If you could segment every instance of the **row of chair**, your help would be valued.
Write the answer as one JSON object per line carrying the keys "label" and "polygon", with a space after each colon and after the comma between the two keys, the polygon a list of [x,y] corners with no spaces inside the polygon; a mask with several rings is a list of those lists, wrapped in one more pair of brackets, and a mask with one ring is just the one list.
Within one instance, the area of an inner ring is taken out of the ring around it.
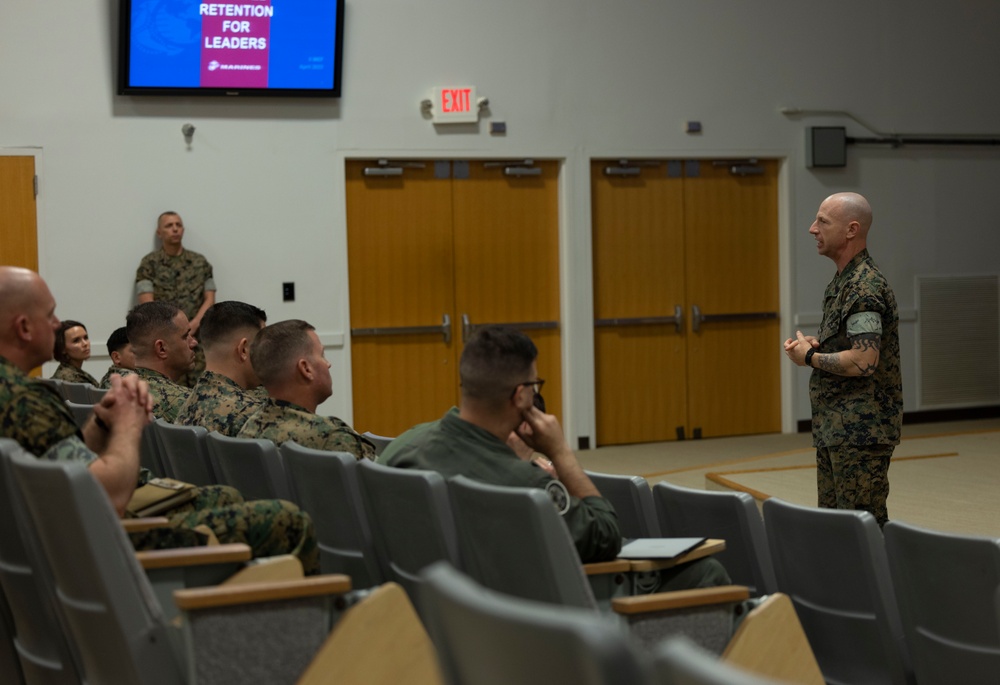
{"label": "row of chair", "polygon": [[40,378],[38,380],[49,385],[55,389],[65,401],[81,404],[93,404],[100,401],[108,389],[99,388],[88,383],[72,382],[51,378]]}
{"label": "row of chair", "polygon": [[734,581],[754,587],[759,595],[779,591],[791,597],[827,682],[943,683],[995,683],[1000,663],[1000,539],[933,532],[890,520],[882,532],[868,512],[832,510],[798,506],[773,498],[764,501],[762,518],[752,497],[744,493],[697,491],[659,482],[651,487],[641,477],[590,474],[599,490],[614,503],[625,535],[709,536],[726,539],[727,550],[719,555]]}

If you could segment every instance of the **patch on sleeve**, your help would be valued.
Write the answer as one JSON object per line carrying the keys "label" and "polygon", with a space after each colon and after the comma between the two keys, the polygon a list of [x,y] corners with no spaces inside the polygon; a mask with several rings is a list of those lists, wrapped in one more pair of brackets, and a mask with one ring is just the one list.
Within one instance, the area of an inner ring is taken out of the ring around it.
{"label": "patch on sleeve", "polygon": [[557,510],[560,515],[564,515],[569,511],[570,505],[570,496],[564,484],[557,480],[551,480],[546,484],[545,488]]}
{"label": "patch on sleeve", "polygon": [[878,313],[870,312],[862,312],[851,315],[847,320],[846,325],[846,333],[849,338],[861,334],[882,334],[882,321],[881,317]]}
{"label": "patch on sleeve", "polygon": [[62,440],[51,447],[43,456],[44,459],[55,461],[77,461],[88,464],[98,458],[96,454],[88,448],[84,442],[76,435],[72,435]]}

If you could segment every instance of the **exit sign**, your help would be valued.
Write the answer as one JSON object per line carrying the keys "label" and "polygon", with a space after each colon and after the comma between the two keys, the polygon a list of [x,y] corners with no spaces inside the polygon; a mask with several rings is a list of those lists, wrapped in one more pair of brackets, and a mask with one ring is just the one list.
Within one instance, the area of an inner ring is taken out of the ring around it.
{"label": "exit sign", "polygon": [[433,110],[433,123],[474,123],[478,121],[479,111],[475,86],[457,86],[455,87],[442,87],[434,89]]}

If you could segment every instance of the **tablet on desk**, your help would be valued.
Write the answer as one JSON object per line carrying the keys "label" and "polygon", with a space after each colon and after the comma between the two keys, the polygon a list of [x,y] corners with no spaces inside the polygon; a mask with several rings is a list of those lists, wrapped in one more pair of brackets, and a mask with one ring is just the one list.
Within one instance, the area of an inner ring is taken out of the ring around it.
{"label": "tablet on desk", "polygon": [[686,537],[682,538],[644,538],[626,539],[617,558],[641,560],[673,559],[694,549],[707,540],[702,537]]}

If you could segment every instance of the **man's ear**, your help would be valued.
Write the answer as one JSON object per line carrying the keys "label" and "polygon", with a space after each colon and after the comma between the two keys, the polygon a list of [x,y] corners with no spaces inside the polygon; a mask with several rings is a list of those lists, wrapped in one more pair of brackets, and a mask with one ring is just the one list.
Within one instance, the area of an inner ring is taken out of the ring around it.
{"label": "man's ear", "polygon": [[860,223],[857,221],[850,221],[847,227],[846,234],[847,238],[853,238],[857,237],[860,231]]}
{"label": "man's ear", "polygon": [[119,351],[114,351],[109,354],[112,362],[115,366],[119,366],[121,362],[121,355]]}
{"label": "man's ear", "polygon": [[154,356],[160,359],[165,359],[167,356],[167,351],[165,341],[161,339],[156,339],[153,344],[153,348]]}
{"label": "man's ear", "polygon": [[24,341],[30,341],[32,338],[31,326],[28,317],[24,315],[19,315],[14,319],[13,328],[18,339]]}
{"label": "man's ear", "polygon": [[246,337],[242,337],[237,344],[237,354],[240,361],[245,363],[249,358],[249,346],[250,342]]}
{"label": "man's ear", "polygon": [[314,380],[315,376],[312,366],[308,360],[304,358],[300,358],[296,364],[296,370],[305,380],[311,383]]}

